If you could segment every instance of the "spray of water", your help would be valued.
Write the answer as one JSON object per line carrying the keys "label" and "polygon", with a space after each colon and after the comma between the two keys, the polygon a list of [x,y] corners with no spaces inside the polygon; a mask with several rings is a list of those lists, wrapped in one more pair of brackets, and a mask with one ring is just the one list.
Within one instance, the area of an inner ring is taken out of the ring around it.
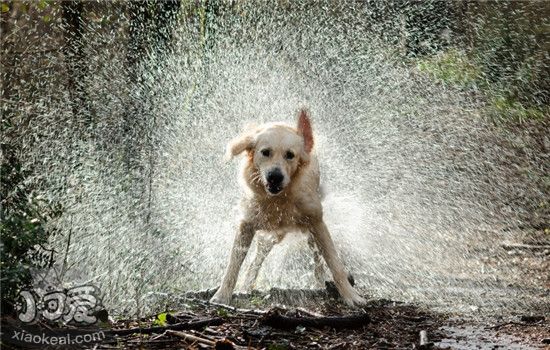
{"label": "spray of water", "polygon": [[[327,224],[347,266],[353,272],[361,290],[370,296],[416,301],[456,308],[531,307],[541,301],[539,288],[518,285],[513,272],[485,265],[476,254],[502,238],[503,227],[518,227],[522,208],[510,206],[509,198],[529,192],[529,184],[508,174],[506,141],[520,136],[505,135],[480,115],[481,104],[475,94],[433,81],[406,61],[399,45],[388,41],[389,28],[399,28],[399,17],[373,23],[368,7],[358,3],[322,4],[297,3],[284,5],[236,4],[233,10],[206,17],[181,15],[174,35],[173,50],[162,53],[151,51],[136,69],[139,78],[129,84],[125,52],[116,48],[127,42],[123,29],[116,26],[124,17],[111,8],[109,25],[98,21],[86,24],[83,39],[88,73],[82,79],[91,105],[88,114],[76,119],[70,108],[71,92],[58,86],[65,77],[50,72],[62,70],[64,60],[54,53],[44,56],[48,66],[32,67],[32,84],[47,84],[31,102],[20,101],[17,108],[35,115],[23,137],[26,163],[39,170],[31,180],[40,185],[41,195],[63,205],[63,215],[49,224],[58,231],[50,240],[60,256],[56,267],[65,271],[58,284],[68,285],[89,282],[99,286],[109,309],[127,313],[154,309],[158,293],[178,293],[215,287],[220,281],[233,238],[239,189],[235,164],[222,162],[224,145],[247,122],[287,121],[293,124],[298,107],[306,106],[311,110],[326,196],[324,205]],[[308,288],[313,285],[312,262],[304,239],[294,234],[273,250],[259,275],[259,288],[280,287]],[[538,172],[536,161],[526,165],[527,171]]]}

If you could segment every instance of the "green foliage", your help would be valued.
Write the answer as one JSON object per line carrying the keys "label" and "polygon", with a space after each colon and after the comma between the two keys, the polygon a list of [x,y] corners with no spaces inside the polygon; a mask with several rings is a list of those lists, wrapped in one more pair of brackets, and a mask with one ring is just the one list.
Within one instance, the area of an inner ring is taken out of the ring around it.
{"label": "green foliage", "polygon": [[469,5],[469,10],[463,13],[466,31],[464,42],[456,44],[455,48],[451,48],[431,56],[426,56],[415,62],[418,70],[445,84],[464,89],[471,89],[482,94],[487,102],[485,110],[486,115],[497,121],[512,121],[541,120],[549,117],[550,93],[550,43],[547,39],[547,21],[543,21],[545,5],[532,2],[478,2]]}
{"label": "green foliage", "polygon": [[153,325],[154,326],[166,326],[167,322],[167,313],[165,312],[157,315],[157,318],[154,320]]}
{"label": "green foliage", "polygon": [[548,22],[545,15],[548,6],[542,2],[474,2],[462,7],[463,24],[457,35],[461,37],[453,46],[430,56],[425,56],[413,62],[418,70],[447,85],[464,89],[470,89],[484,96],[486,101],[486,115],[497,121],[514,121],[539,120],[548,118],[550,101],[550,43],[548,39]]}
{"label": "green foliage", "polygon": [[227,310],[223,308],[218,308],[217,311],[217,315],[221,317],[225,318],[229,317],[229,313],[228,310]]}
{"label": "green foliage", "polygon": [[467,88],[476,87],[483,83],[481,76],[481,70],[464,52],[456,49],[451,49],[433,56],[428,56],[417,61],[417,68],[421,71],[430,74],[433,78],[449,84],[456,85]]}
{"label": "green foliage", "polygon": [[257,307],[261,307],[263,304],[264,303],[262,298],[260,296],[254,295],[252,297],[251,295],[250,302],[251,304]]}
{"label": "green foliage", "polygon": [[34,193],[32,186],[27,181],[30,171],[22,167],[15,149],[9,145],[2,143],[2,162],[0,170],[0,196],[1,200],[0,215],[1,219],[0,224],[0,256],[2,300],[3,307],[10,307],[15,299],[20,288],[28,286],[31,282],[31,268],[48,268],[53,262],[53,255],[43,248],[47,241],[49,234],[45,227],[46,222],[51,218],[60,214],[60,208],[56,208],[49,205],[42,199]]}
{"label": "green foliage", "polygon": [[489,102],[487,109],[487,114],[496,120],[506,121],[508,120],[522,122],[529,120],[541,120],[550,115],[550,108],[546,107],[539,108],[533,107],[526,107],[520,102],[509,97],[503,96],[494,96]]}
{"label": "green foliage", "polygon": [[40,10],[44,10],[49,6],[52,1],[44,0],[39,0],[37,4],[37,6]]}
{"label": "green foliage", "polygon": [[548,25],[545,16],[546,5],[542,2],[489,2],[474,4],[471,21],[475,33],[472,38],[470,55],[475,64],[481,69],[482,76],[485,81],[484,91],[488,97],[491,114],[495,115],[499,114],[502,119],[524,120],[529,119],[540,119],[547,115],[547,107],[550,103],[550,58],[547,52],[550,48],[547,36]]}
{"label": "green foliage", "polygon": [[[448,85],[482,92],[487,100],[486,114],[495,120],[502,121],[511,121],[542,120],[550,115],[550,110],[547,105],[541,105],[529,100],[536,92],[531,90],[540,83],[541,77],[532,68],[535,64],[531,57],[517,67],[517,71],[512,74],[512,78],[508,77],[495,81],[493,77],[488,77],[484,69],[482,59],[465,53],[456,49],[450,49],[436,55],[423,57],[415,63],[418,70],[429,75],[434,79]],[[543,91],[542,87],[537,91]]]}

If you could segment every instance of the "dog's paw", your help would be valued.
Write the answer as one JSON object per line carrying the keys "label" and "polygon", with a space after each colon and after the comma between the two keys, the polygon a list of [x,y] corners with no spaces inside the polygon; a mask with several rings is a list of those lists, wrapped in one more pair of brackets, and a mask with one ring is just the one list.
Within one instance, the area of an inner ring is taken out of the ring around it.
{"label": "dog's paw", "polygon": [[[330,297],[336,298],[340,295],[337,287],[334,281],[324,281],[324,286]],[[355,285],[355,281],[353,275],[349,274],[348,275],[348,281],[352,287]]]}
{"label": "dog's paw", "polygon": [[365,306],[367,304],[367,300],[359,295],[357,297],[353,299],[354,306],[359,307]]}
{"label": "dog's paw", "polygon": [[332,281],[325,281],[325,287],[329,296],[335,298],[341,297],[345,304],[349,306],[356,307],[360,307],[366,305],[367,302],[365,298],[361,297],[358,293],[353,287],[349,286],[349,288],[341,287],[338,290],[338,286]]}
{"label": "dog's paw", "polygon": [[367,300],[359,295],[360,294],[355,293],[355,295],[350,297],[344,298],[344,302],[349,306],[354,307],[361,307],[366,305],[367,301]]}
{"label": "dog's paw", "polygon": [[343,293],[341,294],[344,301],[348,306],[357,307],[365,306],[367,302],[367,300],[360,295],[359,294],[355,289],[350,289],[352,290],[343,291]]}
{"label": "dog's paw", "polygon": [[222,293],[216,293],[210,300],[211,303],[229,305],[231,301],[231,295],[226,295]]}

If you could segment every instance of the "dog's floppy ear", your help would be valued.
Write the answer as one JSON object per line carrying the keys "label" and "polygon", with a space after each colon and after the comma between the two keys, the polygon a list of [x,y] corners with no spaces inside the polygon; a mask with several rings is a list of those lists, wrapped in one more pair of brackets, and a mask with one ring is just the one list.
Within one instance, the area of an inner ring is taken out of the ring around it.
{"label": "dog's floppy ear", "polygon": [[231,140],[227,146],[226,150],[225,159],[230,160],[244,151],[253,149],[255,145],[255,140],[254,133],[249,131],[245,131],[244,133]]}
{"label": "dog's floppy ear", "polygon": [[302,136],[304,140],[304,151],[308,154],[310,153],[313,147],[314,143],[312,129],[308,109],[302,108],[299,113],[298,124],[298,131]]}

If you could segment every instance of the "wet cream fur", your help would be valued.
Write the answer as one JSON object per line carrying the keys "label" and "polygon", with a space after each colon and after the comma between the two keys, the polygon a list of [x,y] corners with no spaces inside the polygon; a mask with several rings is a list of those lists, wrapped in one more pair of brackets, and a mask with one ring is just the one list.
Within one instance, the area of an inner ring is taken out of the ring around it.
{"label": "wet cream fur", "polygon": [[[245,258],[255,234],[259,234],[257,252],[247,273],[245,280],[246,287],[250,288],[254,283],[262,263],[274,244],[279,243],[289,231],[300,231],[309,235],[308,242],[314,251],[315,275],[320,284],[323,274],[323,267],[320,254],[328,266],[338,291],[348,305],[364,305],[365,301],[349,283],[348,274],[337,253],[327,227],[323,220],[323,211],[319,189],[319,164],[313,148],[314,143],[310,119],[307,111],[303,108],[299,113],[297,128],[281,123],[273,123],[250,127],[228,144],[226,157],[231,158],[242,153],[246,155],[242,161],[239,179],[244,191],[241,203],[241,216],[227,267],[220,287],[212,298],[212,302],[229,304],[242,263]],[[267,173],[277,167],[283,175],[282,191],[276,194],[270,193],[267,189]],[[271,150],[269,157],[261,153],[265,149]],[[289,160],[288,151],[295,156]]]}

